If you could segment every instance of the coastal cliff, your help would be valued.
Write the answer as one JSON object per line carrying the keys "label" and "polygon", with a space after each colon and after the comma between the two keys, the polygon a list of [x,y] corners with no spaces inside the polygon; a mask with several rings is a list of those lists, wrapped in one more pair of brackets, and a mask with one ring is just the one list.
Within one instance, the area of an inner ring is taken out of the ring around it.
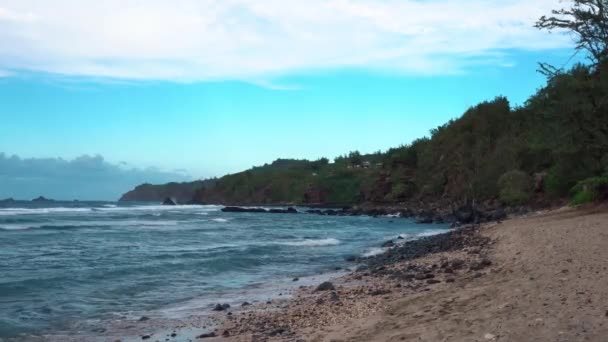
{"label": "coastal cliff", "polygon": [[274,162],[216,179],[199,182],[157,186],[143,185],[124,195],[121,200],[159,201],[167,197],[176,197],[182,202],[222,204],[230,205],[281,204],[316,206],[350,206],[357,205],[396,206],[445,210],[451,208],[487,206],[492,207],[542,207],[561,202],[569,197],[574,205],[608,198],[608,84],[605,80],[608,73],[608,61],[592,65],[577,65],[570,70],[550,75],[546,86],[540,89],[521,106],[514,107],[504,96],[472,106],[461,117],[431,130],[430,136],[418,139],[409,144],[366,155],[355,151],[331,160],[324,158],[316,160],[279,159]]}
{"label": "coastal cliff", "polygon": [[190,203],[197,189],[201,188],[206,183],[203,181],[193,181],[195,182],[175,183],[170,183],[161,185],[143,184],[136,187],[132,190],[122,195],[119,201],[130,201],[153,202],[161,202],[168,198],[171,198],[177,201],[177,203]]}

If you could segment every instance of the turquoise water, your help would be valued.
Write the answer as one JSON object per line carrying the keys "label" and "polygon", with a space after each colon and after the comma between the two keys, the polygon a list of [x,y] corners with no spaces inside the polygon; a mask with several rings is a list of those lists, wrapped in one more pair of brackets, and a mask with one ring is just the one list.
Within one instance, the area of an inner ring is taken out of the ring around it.
{"label": "turquoise water", "polygon": [[151,313],[158,315],[165,308],[171,308],[197,300],[213,301],[216,296],[253,287],[261,288],[277,279],[301,277],[352,265],[345,261],[347,256],[377,253],[382,242],[402,235],[407,239],[443,232],[447,227],[435,225],[417,225],[407,219],[358,217],[333,217],[314,215],[223,213],[220,206],[168,206],[98,202],[56,202],[42,205],[25,202],[0,208],[0,337],[16,336],[21,333],[37,333],[67,330],[91,320],[101,322],[118,317],[137,317]]}

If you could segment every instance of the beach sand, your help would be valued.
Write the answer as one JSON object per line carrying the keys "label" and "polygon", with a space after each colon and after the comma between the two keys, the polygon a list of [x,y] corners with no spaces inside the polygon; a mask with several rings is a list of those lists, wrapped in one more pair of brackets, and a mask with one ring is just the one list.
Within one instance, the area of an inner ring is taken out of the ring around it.
{"label": "beach sand", "polygon": [[253,310],[232,312],[216,332],[218,337],[196,339],[202,341],[501,341],[608,341],[608,206],[576,209],[566,208],[464,230],[457,238],[463,240],[451,250],[428,254],[420,258],[399,261],[399,252],[393,252],[394,263],[385,257],[371,263],[370,267],[332,281],[336,290],[316,291],[314,287],[305,287],[294,293],[294,298],[260,306]]}

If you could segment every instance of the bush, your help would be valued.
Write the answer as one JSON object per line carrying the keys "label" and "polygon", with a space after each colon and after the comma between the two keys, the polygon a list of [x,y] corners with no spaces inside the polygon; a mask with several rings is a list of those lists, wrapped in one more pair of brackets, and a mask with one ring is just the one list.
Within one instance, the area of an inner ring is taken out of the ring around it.
{"label": "bush", "polygon": [[608,175],[598,177],[591,177],[577,183],[571,190],[572,196],[571,205],[578,205],[603,199],[605,199],[608,194]]}
{"label": "bush", "polygon": [[513,170],[505,173],[498,179],[498,186],[500,190],[499,195],[501,201],[509,206],[514,206],[523,204],[530,200],[532,192],[532,181],[530,176],[524,172],[519,170]]}

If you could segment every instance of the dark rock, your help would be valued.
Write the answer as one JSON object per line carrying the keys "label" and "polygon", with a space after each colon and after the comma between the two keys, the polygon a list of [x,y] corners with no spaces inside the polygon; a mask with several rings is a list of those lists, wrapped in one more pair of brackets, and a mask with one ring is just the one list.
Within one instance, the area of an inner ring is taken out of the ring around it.
{"label": "dark rock", "polygon": [[171,198],[167,197],[162,203],[162,205],[167,205],[172,206],[177,205],[176,201],[175,201]]}
{"label": "dark rock", "polygon": [[451,283],[455,282],[455,279],[453,278],[446,278],[445,282],[447,283]]}
{"label": "dark rock", "polygon": [[480,264],[484,267],[486,267],[492,265],[492,263],[489,259],[485,258],[483,258],[480,262]]}
{"label": "dark rock", "polygon": [[213,309],[213,311],[223,311],[228,309],[229,307],[230,309],[230,305],[226,303],[222,304],[220,304],[218,303]]}
{"label": "dark rock", "polygon": [[269,212],[265,209],[261,208],[253,208],[235,207],[227,206],[229,207],[222,208],[221,211],[224,212],[248,213],[265,213]]}
{"label": "dark rock", "polygon": [[274,330],[269,333],[269,336],[274,336],[281,335],[287,330],[284,328],[279,328]]}
{"label": "dark rock", "polygon": [[242,307],[250,306],[252,304],[246,301],[242,303],[241,306]]}
{"label": "dark rock", "polygon": [[227,330],[225,330],[222,334],[223,338],[224,336],[225,338],[230,336],[230,332]]}
{"label": "dark rock", "polygon": [[436,279],[429,279],[425,282],[428,284],[434,284],[441,283],[441,281]]}
{"label": "dark rock", "polygon": [[394,247],[395,245],[395,243],[391,240],[385,242],[380,246],[385,248],[390,247]]}
{"label": "dark rock", "polygon": [[456,270],[461,269],[464,267],[465,263],[464,261],[460,259],[456,259],[451,262],[451,267]]}
{"label": "dark rock", "polygon": [[178,335],[174,332],[169,336],[174,337],[176,337]]}
{"label": "dark rock", "polygon": [[295,277],[291,280],[294,282],[299,281],[299,278],[297,277]]}
{"label": "dark rock", "polygon": [[140,338],[143,340],[146,340],[151,338],[151,335],[144,335]]}
{"label": "dark rock", "polygon": [[340,299],[338,295],[335,291],[332,291],[330,295],[330,301],[335,302],[339,302],[340,300]]}
{"label": "dark rock", "polygon": [[298,213],[296,209],[291,207],[290,207],[286,209],[271,209],[267,211],[268,213],[283,214],[296,214]]}
{"label": "dark rock", "polygon": [[334,285],[330,282],[324,282],[318,286],[315,290],[316,291],[331,291],[335,290],[335,289]]}
{"label": "dark rock", "polygon": [[404,238],[404,237],[400,235],[396,238],[399,240],[403,240]]}
{"label": "dark rock", "polygon": [[477,262],[472,263],[469,270],[476,271],[480,270],[492,264],[490,260],[485,258]]}
{"label": "dark rock", "polygon": [[431,279],[435,277],[435,275],[431,273],[419,273],[414,276],[414,279],[418,280],[422,280]]}
{"label": "dark rock", "polygon": [[419,224],[432,224],[434,221],[433,217],[429,216],[425,216],[423,217],[419,217],[416,219],[416,223]]}
{"label": "dark rock", "polygon": [[503,220],[507,218],[507,214],[505,210],[503,208],[499,208],[486,214],[486,218],[490,221],[498,221]]}
{"label": "dark rock", "polygon": [[148,321],[150,318],[146,316],[142,316],[139,320],[140,321]]}
{"label": "dark rock", "polygon": [[207,338],[217,337],[217,334],[215,332],[211,332],[209,333],[205,333],[198,336],[197,337],[198,339],[202,339]]}
{"label": "dark rock", "polygon": [[345,261],[350,262],[356,262],[358,260],[358,256],[354,255],[350,255],[345,257]]}

